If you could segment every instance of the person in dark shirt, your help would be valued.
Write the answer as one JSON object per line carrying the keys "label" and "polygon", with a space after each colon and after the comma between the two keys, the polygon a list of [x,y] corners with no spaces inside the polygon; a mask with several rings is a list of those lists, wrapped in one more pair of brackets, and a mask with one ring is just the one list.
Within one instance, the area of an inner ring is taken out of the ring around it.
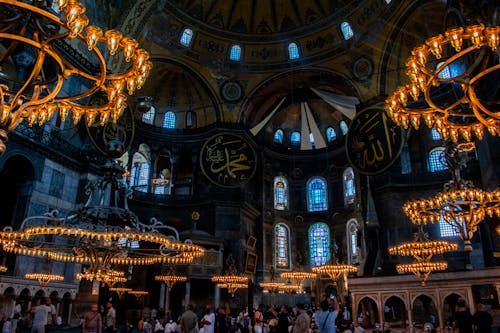
{"label": "person in dark shirt", "polygon": [[455,325],[458,329],[458,333],[472,333],[472,316],[470,312],[467,308],[466,305],[465,300],[461,299],[460,298],[457,304],[457,309],[455,313]]}
{"label": "person in dark shirt", "polygon": [[483,304],[479,303],[477,307],[477,310],[472,317],[472,321],[474,330],[474,333],[491,333],[491,326],[493,322],[493,319],[491,315],[485,310],[485,306]]}
{"label": "person in dark shirt", "polygon": [[286,306],[282,305],[278,314],[278,318],[277,333],[288,333],[289,331],[289,327],[291,324],[291,319]]}

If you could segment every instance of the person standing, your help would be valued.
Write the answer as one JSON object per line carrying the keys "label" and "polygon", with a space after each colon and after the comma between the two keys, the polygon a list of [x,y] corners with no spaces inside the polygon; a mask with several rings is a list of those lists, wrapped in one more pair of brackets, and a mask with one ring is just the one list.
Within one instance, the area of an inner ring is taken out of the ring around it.
{"label": "person standing", "polygon": [[201,320],[201,324],[203,325],[203,333],[214,333],[215,323],[215,315],[212,310],[210,305],[207,305],[205,313]]}
{"label": "person standing", "polygon": [[112,303],[108,302],[106,306],[107,308],[105,320],[106,319],[105,325],[106,323],[106,333],[112,333],[116,332],[116,311],[113,307]]}
{"label": "person standing", "polygon": [[101,315],[98,311],[98,305],[96,304],[92,304],[90,310],[85,314],[84,319],[82,325],[82,333],[102,333],[102,319]]}
{"label": "person standing", "polygon": [[35,302],[36,306],[31,309],[31,313],[34,315],[32,323],[31,333],[45,333],[45,327],[47,322],[48,312],[48,308],[44,305],[46,304],[41,304],[41,299],[37,298]]}
{"label": "person standing", "polygon": [[56,325],[56,309],[54,305],[52,304],[50,296],[46,298],[45,306],[46,306],[48,311],[47,322],[45,328],[45,332],[47,332]]}
{"label": "person standing", "polygon": [[473,328],[475,328],[474,333],[491,333],[491,326],[493,323],[493,319],[491,314],[486,311],[484,304],[479,303],[477,306],[477,310],[472,317]]}
{"label": "person standing", "polygon": [[260,304],[257,310],[255,311],[254,316],[254,332],[257,333],[263,333],[264,319],[264,312],[265,306],[264,304]]}
{"label": "person standing", "polygon": [[472,316],[470,312],[467,308],[466,305],[465,300],[461,299],[459,299],[457,303],[457,309],[455,313],[455,324],[458,329],[458,333],[472,333]]}
{"label": "person standing", "polygon": [[196,315],[193,311],[193,305],[189,304],[187,307],[186,311],[182,314],[180,321],[181,328],[183,333],[197,333],[197,323],[198,319]]}
{"label": "person standing", "polygon": [[297,304],[296,307],[297,315],[292,331],[294,333],[308,333],[310,328],[310,318],[305,309],[303,304]]}
{"label": "person standing", "polygon": [[288,312],[286,305],[282,305],[278,314],[278,318],[277,333],[288,333],[289,331],[289,327],[291,323],[291,319]]}
{"label": "person standing", "polygon": [[215,329],[216,333],[227,333],[229,330],[227,323],[226,315],[224,309],[225,308],[219,307],[216,316],[216,324]]}
{"label": "person standing", "polygon": [[330,306],[327,300],[322,301],[320,304],[320,310],[316,314],[316,322],[318,329],[318,333],[336,333],[335,321],[338,315],[339,311],[339,305],[335,296],[332,300],[333,309],[330,309]]}

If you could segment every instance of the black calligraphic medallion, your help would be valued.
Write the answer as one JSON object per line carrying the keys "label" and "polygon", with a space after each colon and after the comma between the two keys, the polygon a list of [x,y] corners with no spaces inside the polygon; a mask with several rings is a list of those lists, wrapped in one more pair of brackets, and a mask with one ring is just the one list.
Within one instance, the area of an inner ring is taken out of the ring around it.
{"label": "black calligraphic medallion", "polygon": [[203,146],[200,155],[200,162],[201,168],[204,174],[210,181],[219,186],[227,188],[236,188],[248,182],[254,175],[256,168],[256,153],[247,141],[241,136],[231,133],[220,133],[208,139]]}
{"label": "black calligraphic medallion", "polygon": [[382,172],[391,166],[399,156],[403,145],[403,129],[392,121],[382,108],[373,107],[365,109],[358,113],[352,121],[350,125],[346,139],[346,151],[348,159],[351,165],[359,172],[366,175],[374,175]]}

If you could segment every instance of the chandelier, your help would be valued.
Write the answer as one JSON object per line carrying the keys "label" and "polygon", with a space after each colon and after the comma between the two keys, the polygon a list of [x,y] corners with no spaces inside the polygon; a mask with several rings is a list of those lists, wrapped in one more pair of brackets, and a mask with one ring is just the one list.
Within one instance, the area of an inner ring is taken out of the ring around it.
{"label": "chandelier", "polygon": [[8,267],[4,265],[0,265],[0,273],[4,273],[7,272],[8,268]]}
{"label": "chandelier", "polygon": [[122,297],[124,293],[129,293],[133,291],[133,289],[128,287],[112,287],[108,289],[110,290],[108,291],[112,292],[116,292],[120,299]]}
{"label": "chandelier", "polygon": [[[41,216],[27,217],[18,231],[0,231],[0,242],[4,251],[15,254],[47,258],[58,261],[80,263],[87,266],[81,276],[96,279],[109,276],[113,267],[124,265],[128,266],[162,264],[187,264],[204,254],[204,249],[188,240],[181,242],[176,229],[165,225],[155,219],[149,224],[142,224],[135,214],[128,209],[127,197],[131,194],[122,176],[124,170],[113,158],[119,157],[123,152],[123,145],[118,142],[111,142],[108,146],[109,159],[102,168],[104,176],[88,186],[87,191],[89,195],[87,202],[83,207],[71,212],[65,218],[59,218],[56,210]],[[173,236],[159,232],[160,228],[172,230]]]}
{"label": "chandelier", "polygon": [[500,103],[488,89],[488,83],[497,81],[500,68],[498,49],[500,38],[500,26],[486,27],[482,24],[448,29],[445,33],[430,38],[423,44],[414,48],[406,64],[406,73],[411,82],[400,87],[386,100],[386,109],[392,120],[406,128],[410,125],[417,129],[423,121],[429,128],[434,127],[445,140],[451,139],[452,141],[482,139],[485,129],[493,135],[500,135]]}
{"label": "chandelier", "polygon": [[278,292],[280,287],[286,284],[282,282],[275,282],[271,281],[269,282],[260,282],[259,285],[262,289],[271,293],[273,293]]}
{"label": "chandelier", "polygon": [[235,262],[231,254],[230,254],[226,260],[226,271],[221,275],[216,275],[211,278],[212,282],[216,283],[218,287],[223,289],[227,289],[233,298],[235,293],[239,289],[248,289],[248,277],[239,275],[237,273]]}
{"label": "chandelier", "polygon": [[148,295],[149,293],[148,291],[140,290],[132,290],[127,293],[133,295],[137,297]]}
{"label": "chandelier", "polygon": [[486,217],[500,216],[500,189],[489,191],[476,188],[472,182],[462,179],[460,173],[460,168],[466,165],[465,155],[459,144],[447,143],[445,153],[446,163],[452,175],[452,180],[443,186],[443,191],[431,198],[415,200],[408,202],[403,205],[403,210],[413,224],[420,225],[431,223],[447,223],[458,232],[464,243],[464,251],[468,252],[472,251],[472,245],[471,240],[479,225]]}
{"label": "chandelier", "polygon": [[280,293],[295,293],[297,294],[302,292],[302,288],[303,287],[292,284],[283,284],[277,287],[277,291]]}
{"label": "chandelier", "polygon": [[318,275],[315,273],[300,271],[292,271],[290,272],[284,272],[280,274],[280,277],[283,278],[288,279],[293,281],[298,288],[299,292],[302,288],[302,285],[305,279],[315,279]]}
{"label": "chandelier", "polygon": [[92,281],[96,280],[106,284],[112,288],[116,283],[124,283],[128,280],[125,276],[125,272],[108,269],[104,270],[100,269],[94,272],[84,267],[84,273],[79,273],[75,276],[79,280],[85,279],[84,280]]}
{"label": "chandelier", "polygon": [[396,265],[396,270],[400,273],[412,273],[418,277],[421,281],[421,285],[424,286],[429,275],[434,271],[439,271],[446,270],[448,266],[446,262],[431,262],[432,256],[458,250],[458,244],[442,240],[435,241],[431,241],[426,233],[424,233],[422,225],[420,225],[418,231],[415,235],[414,241],[405,243],[389,248],[390,255],[409,256],[413,257],[415,261],[411,263]]}
{"label": "chandelier", "polygon": [[357,267],[353,265],[349,264],[326,264],[322,266],[312,267],[312,271],[318,274],[324,274],[329,276],[331,280],[335,281],[334,282],[338,281],[341,276],[342,275],[346,273],[352,273],[357,272]]}
{"label": "chandelier", "polygon": [[155,276],[155,281],[159,281],[164,282],[169,289],[172,289],[175,283],[180,282],[186,282],[187,280],[187,276],[180,275],[176,274],[172,266],[167,274],[163,275],[159,275]]}
{"label": "chandelier", "polygon": [[56,274],[44,273],[29,273],[25,274],[25,279],[32,279],[37,280],[43,290],[51,281],[62,281],[64,280],[64,276]]}
{"label": "chandelier", "polygon": [[[81,117],[85,118],[87,126],[93,125],[96,120],[102,125],[109,121],[116,122],[126,107],[127,99],[124,90],[130,95],[142,87],[152,66],[147,52],[139,47],[138,42],[115,30],[104,31],[95,26],[89,25],[89,19],[84,15],[86,8],[76,0],[54,0],[63,18],[54,15],[50,6],[53,2],[46,0],[30,1],[0,0],[0,36],[2,52],[0,59],[0,148],[0,154],[4,152],[8,133],[14,129],[23,119],[27,119],[29,126],[36,123],[42,124],[58,112],[63,122],[70,112],[73,123],[78,123]],[[111,56],[128,63],[121,72],[114,72],[106,65]],[[81,89],[73,94],[62,88],[75,81]],[[98,105],[89,105],[89,97],[99,95]]]}

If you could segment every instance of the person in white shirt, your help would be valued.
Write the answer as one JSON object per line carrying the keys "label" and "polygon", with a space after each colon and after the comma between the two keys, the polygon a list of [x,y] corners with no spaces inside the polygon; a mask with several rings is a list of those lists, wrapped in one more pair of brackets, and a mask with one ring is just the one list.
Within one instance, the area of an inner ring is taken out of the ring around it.
{"label": "person in white shirt", "polygon": [[47,332],[53,327],[56,325],[56,310],[55,306],[51,303],[51,299],[48,297],[47,296],[45,305],[47,308],[48,313],[47,318],[45,330],[45,332]]}
{"label": "person in white shirt", "polygon": [[169,322],[165,324],[164,333],[172,333],[176,332],[177,325],[173,320],[169,320]]}
{"label": "person in white shirt", "polygon": [[215,314],[214,314],[210,305],[207,305],[205,315],[203,316],[201,320],[201,324],[203,324],[203,333],[214,333],[215,321]]}
{"label": "person in white shirt", "polygon": [[35,314],[34,315],[32,323],[31,333],[45,333],[45,326],[47,322],[48,312],[48,308],[45,304],[41,304],[41,299],[38,298],[35,303],[37,305],[31,309],[31,313]]}

